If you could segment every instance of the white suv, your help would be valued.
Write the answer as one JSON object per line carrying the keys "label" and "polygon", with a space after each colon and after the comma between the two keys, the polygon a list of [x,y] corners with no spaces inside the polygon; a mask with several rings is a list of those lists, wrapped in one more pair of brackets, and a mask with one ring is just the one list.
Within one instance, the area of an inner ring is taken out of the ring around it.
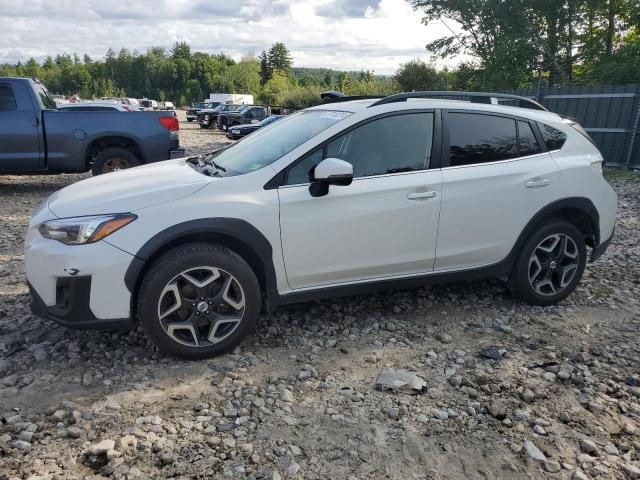
{"label": "white suv", "polygon": [[[535,305],[551,305],[565,298],[575,289],[587,264],[602,254],[613,236],[617,197],[602,175],[602,156],[579,125],[520,97],[470,95],[472,102],[425,98],[429,94],[414,93],[369,100],[333,101],[284,118],[223,149],[205,156],[155,163],[78,182],[52,195],[34,212],[26,240],[25,262],[36,314],[74,328],[130,327],[138,320],[161,351],[183,357],[204,358],[229,350],[250,331],[263,308],[269,312],[279,305],[322,297],[366,292],[376,288],[402,288],[434,282],[483,277],[503,277],[516,297]],[[500,105],[505,102],[520,103],[520,107]]]}

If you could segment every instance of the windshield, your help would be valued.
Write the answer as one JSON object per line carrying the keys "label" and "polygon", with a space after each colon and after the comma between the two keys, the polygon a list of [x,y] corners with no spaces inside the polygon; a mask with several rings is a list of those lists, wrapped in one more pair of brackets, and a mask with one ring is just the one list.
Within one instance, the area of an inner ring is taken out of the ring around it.
{"label": "windshield", "polygon": [[266,127],[261,129],[233,145],[210,156],[206,159],[211,159],[218,165],[225,169],[224,175],[229,176],[244,174],[260,169],[274,162],[328,128],[350,115],[348,112],[319,110],[310,110],[291,115]]}
{"label": "windshield", "polygon": [[282,117],[273,115],[266,118],[258,123],[259,126],[265,126],[281,118]]}
{"label": "windshield", "polygon": [[204,103],[193,103],[192,106],[192,108],[202,108],[204,107]]}

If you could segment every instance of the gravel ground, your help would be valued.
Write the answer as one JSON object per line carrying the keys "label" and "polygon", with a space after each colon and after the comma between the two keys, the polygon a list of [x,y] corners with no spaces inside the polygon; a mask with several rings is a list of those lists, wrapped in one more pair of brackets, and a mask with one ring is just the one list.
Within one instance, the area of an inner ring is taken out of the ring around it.
{"label": "gravel ground", "polygon": [[[31,315],[22,264],[22,239],[32,209],[50,193],[82,178],[83,174],[45,177],[0,177],[0,434],[0,479],[150,478],[345,479],[511,479],[528,478],[589,479],[640,478],[640,382],[638,328],[640,321],[640,183],[622,179],[613,183],[621,198],[616,237],[605,257],[589,268],[578,291],[558,307],[536,308],[514,302],[499,281],[476,282],[294,305],[262,317],[258,330],[230,355],[203,362],[186,362],[160,356],[138,331],[114,333],[71,331]],[[222,135],[183,123],[182,142],[192,154],[226,141]],[[386,369],[403,369],[417,390],[390,391],[376,388],[380,372],[394,376],[404,373]]]}

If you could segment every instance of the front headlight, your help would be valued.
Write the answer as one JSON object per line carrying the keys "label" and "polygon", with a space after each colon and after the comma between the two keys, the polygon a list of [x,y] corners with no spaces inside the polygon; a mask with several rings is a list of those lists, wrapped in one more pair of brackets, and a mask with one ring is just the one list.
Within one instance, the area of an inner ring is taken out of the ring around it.
{"label": "front headlight", "polygon": [[102,215],[68,218],[46,221],[39,226],[39,232],[45,238],[55,240],[68,245],[80,245],[93,243],[105,238],[116,231],[134,221],[138,216],[131,214],[113,214],[109,215]]}

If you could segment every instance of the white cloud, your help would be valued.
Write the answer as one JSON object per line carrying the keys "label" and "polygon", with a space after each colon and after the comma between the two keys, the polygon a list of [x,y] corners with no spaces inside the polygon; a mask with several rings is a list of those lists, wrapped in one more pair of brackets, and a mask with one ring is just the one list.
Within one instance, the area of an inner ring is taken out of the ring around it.
{"label": "white cloud", "polygon": [[[86,53],[96,58],[102,57],[109,47],[143,51],[152,46],[169,46],[176,41],[188,41],[194,51],[217,53],[223,51],[238,59],[250,50],[256,53],[281,40],[290,48],[296,66],[311,66],[355,70],[367,69],[383,74],[393,73],[401,63],[417,57],[428,58],[424,46],[430,41],[447,32],[443,26],[423,26],[419,14],[404,0],[129,0],[125,3],[100,0],[31,0],[17,8],[14,0],[0,0],[0,29],[3,40],[0,44],[0,63],[22,61],[31,56],[39,58],[60,53]],[[439,60],[439,66],[448,64]]]}

